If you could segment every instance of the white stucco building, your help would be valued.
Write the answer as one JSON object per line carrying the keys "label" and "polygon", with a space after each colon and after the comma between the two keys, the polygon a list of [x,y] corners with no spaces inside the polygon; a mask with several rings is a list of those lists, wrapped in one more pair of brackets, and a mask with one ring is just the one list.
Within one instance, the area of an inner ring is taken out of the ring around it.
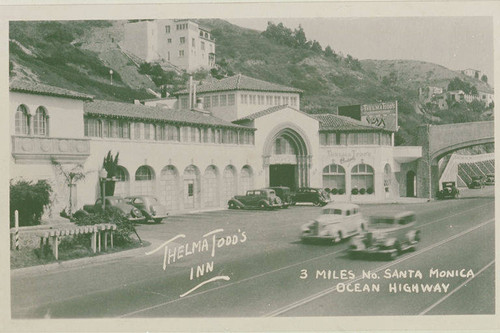
{"label": "white stucco building", "polygon": [[[197,100],[205,101],[190,109],[186,107],[185,97],[195,99],[195,92],[182,91],[177,94],[180,108],[176,110],[155,106],[95,100],[90,96],[58,88],[21,82],[12,82],[10,86],[10,108],[12,141],[11,178],[49,179],[56,191],[52,212],[57,215],[67,204],[68,188],[56,173],[50,162],[51,157],[62,163],[67,170],[80,163],[88,173],[86,179],[76,185],[74,203],[77,208],[94,201],[100,196],[98,175],[104,156],[111,150],[113,154],[119,152],[119,169],[115,191],[117,195],[153,194],[172,211],[226,207],[228,199],[249,189],[278,185],[290,186],[293,190],[302,187],[330,188],[338,201],[371,202],[388,200],[403,195],[415,195],[415,173],[410,180],[400,167],[421,157],[421,147],[393,147],[393,132],[348,117],[331,114],[313,115],[300,111],[300,90],[243,76],[238,75],[195,88]],[[408,182],[402,188],[400,182]]]}
{"label": "white stucco building", "polygon": [[127,23],[124,27],[124,38],[121,44],[123,49],[148,62],[159,61],[167,61],[173,65],[190,72],[200,69],[209,69],[215,67],[215,41],[209,29],[203,27],[191,20],[165,19],[160,20],[146,20]]}

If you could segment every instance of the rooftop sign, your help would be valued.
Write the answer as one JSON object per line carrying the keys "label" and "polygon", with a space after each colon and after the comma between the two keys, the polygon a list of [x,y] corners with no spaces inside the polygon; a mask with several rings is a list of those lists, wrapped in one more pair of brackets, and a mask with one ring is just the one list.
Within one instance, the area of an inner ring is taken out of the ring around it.
{"label": "rooftop sign", "polygon": [[398,110],[397,101],[392,102],[385,102],[370,104],[361,105],[361,121],[373,126],[375,126],[396,132],[398,128],[398,124],[397,120],[398,116]]}

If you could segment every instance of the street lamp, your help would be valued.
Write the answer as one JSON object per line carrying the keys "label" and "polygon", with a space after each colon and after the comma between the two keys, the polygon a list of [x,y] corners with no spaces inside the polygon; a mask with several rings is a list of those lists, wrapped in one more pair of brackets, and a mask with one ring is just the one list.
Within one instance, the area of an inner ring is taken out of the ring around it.
{"label": "street lamp", "polygon": [[110,76],[110,80],[112,86],[113,84],[113,70],[110,69],[109,72]]}
{"label": "street lamp", "polygon": [[107,172],[103,167],[99,172],[99,177],[102,184],[101,188],[101,192],[102,206],[103,212],[105,209],[105,187],[108,173]]}

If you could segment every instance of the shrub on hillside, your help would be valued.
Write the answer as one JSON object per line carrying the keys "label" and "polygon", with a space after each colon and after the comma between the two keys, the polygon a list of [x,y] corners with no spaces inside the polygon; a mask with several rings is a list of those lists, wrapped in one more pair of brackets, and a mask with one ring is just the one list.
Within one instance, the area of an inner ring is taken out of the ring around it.
{"label": "shrub on hillside", "polygon": [[10,227],[14,227],[15,221],[14,222],[15,210],[18,210],[19,214],[19,226],[27,226],[40,224],[40,220],[45,208],[47,208],[50,203],[50,196],[52,192],[52,188],[46,180],[40,180],[35,184],[31,181],[20,180],[14,183],[11,179],[10,186]]}

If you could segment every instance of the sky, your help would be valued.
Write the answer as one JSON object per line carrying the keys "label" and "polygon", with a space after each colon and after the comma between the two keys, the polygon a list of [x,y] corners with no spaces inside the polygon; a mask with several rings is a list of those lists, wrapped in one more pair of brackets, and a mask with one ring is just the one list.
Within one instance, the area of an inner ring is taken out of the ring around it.
{"label": "sky", "polygon": [[491,17],[389,17],[387,18],[270,18],[246,19],[228,19],[228,21],[236,25],[261,31],[266,29],[268,20],[277,23],[282,22],[287,28],[295,29],[301,24],[308,40],[318,40],[324,49],[328,44],[337,52],[341,52],[345,55],[349,54],[361,60],[368,59],[390,60],[394,59],[417,60],[435,63],[453,70],[459,70],[471,68],[483,71],[488,77],[488,82],[492,83],[494,78],[493,29],[493,22]]}

